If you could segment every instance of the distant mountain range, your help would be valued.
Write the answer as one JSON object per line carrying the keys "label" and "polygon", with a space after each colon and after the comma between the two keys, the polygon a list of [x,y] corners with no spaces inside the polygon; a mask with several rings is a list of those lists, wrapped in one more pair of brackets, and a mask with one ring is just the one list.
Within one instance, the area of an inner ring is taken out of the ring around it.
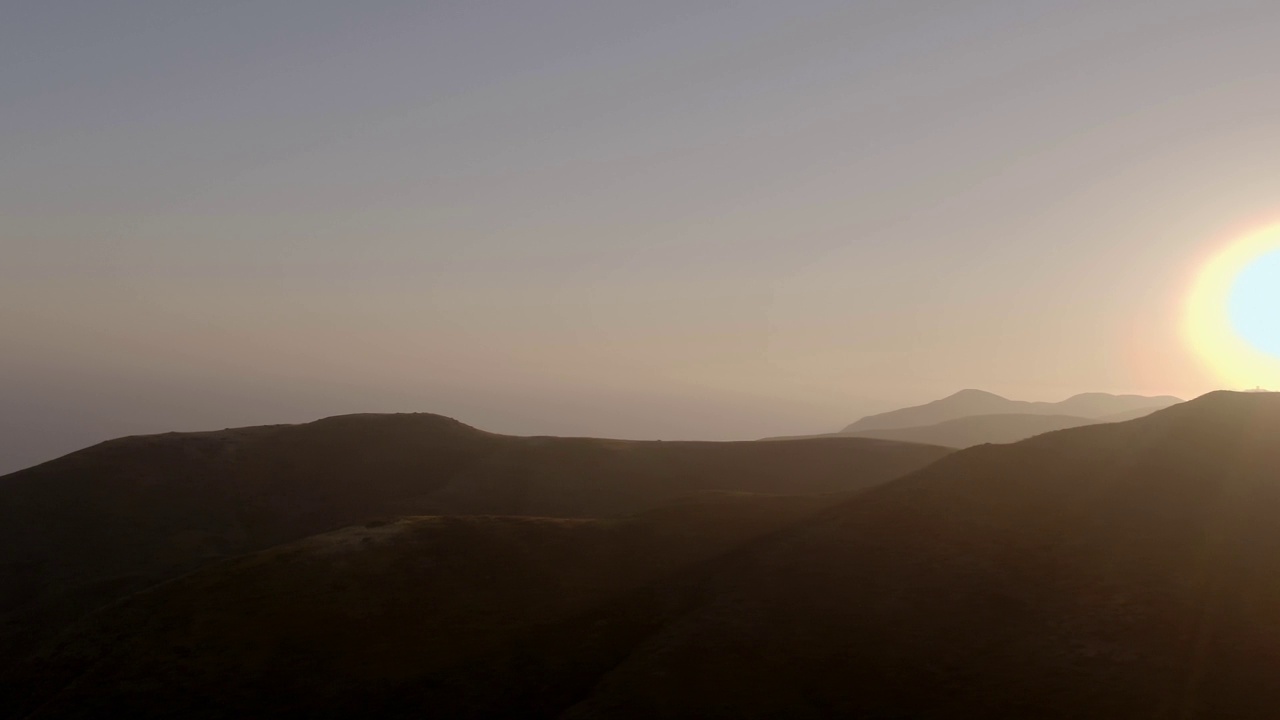
{"label": "distant mountain range", "polygon": [[864,417],[843,429],[843,434],[867,430],[910,427],[934,424],[970,416],[1005,414],[1034,415],[1056,415],[1098,419],[1146,410],[1150,412],[1181,402],[1179,398],[1168,396],[1149,397],[1133,395],[1114,395],[1103,393],[1089,393],[1079,394],[1058,403],[1015,401],[985,391],[971,389],[958,392],[945,398],[922,405]]}
{"label": "distant mountain range", "polygon": [[964,390],[935,402],[864,417],[836,434],[767,438],[771,440],[809,439],[819,437],[865,437],[935,444],[949,447],[964,448],[986,443],[1011,443],[1047,432],[1098,423],[1120,422],[1138,418],[1183,401],[1173,396],[1151,397],[1097,393],[1079,394],[1059,403],[1014,401],[982,390]]}
{"label": "distant mountain range", "polygon": [[[4,675],[10,717],[537,718],[1006,718],[1272,718],[1280,704],[1280,582],[1280,395],[1216,393],[1129,422],[1096,424],[951,453],[904,476],[842,498],[705,492],[624,518],[412,517],[358,523],[204,566],[90,612]],[[289,478],[293,493],[309,484],[310,474],[371,442],[352,419],[326,427],[325,442],[346,443]],[[179,489],[196,478],[174,472],[147,473],[122,459],[115,471],[139,479],[137,500],[157,486]],[[324,493],[350,482],[349,498],[396,468],[413,475],[403,459],[354,476],[328,475]],[[200,455],[177,447],[167,450],[171,468],[200,466]],[[63,494],[81,521],[95,517],[94,503]],[[822,441],[753,444],[773,451],[847,441]],[[137,507],[135,518],[155,513],[152,499]],[[301,441],[270,445],[272,458]],[[381,454],[372,451],[349,462],[355,468]]]}

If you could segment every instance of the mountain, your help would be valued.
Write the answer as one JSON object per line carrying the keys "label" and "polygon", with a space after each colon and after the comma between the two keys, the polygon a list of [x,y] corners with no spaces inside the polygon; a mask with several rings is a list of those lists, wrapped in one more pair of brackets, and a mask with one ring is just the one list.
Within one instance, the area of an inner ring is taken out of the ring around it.
{"label": "mountain", "polygon": [[752,443],[652,442],[492,435],[439,415],[347,415],[296,426],[275,426],[126,438],[105,443],[0,479],[0,666],[42,642],[55,630],[96,607],[207,564],[373,518],[431,514],[496,514],[567,517],[610,517],[644,511],[684,495],[706,491],[800,494],[854,492],[918,469],[950,452],[943,448],[861,439],[816,440],[793,446]]}
{"label": "mountain", "polygon": [[819,438],[852,437],[870,438],[937,445],[946,447],[965,448],[988,443],[1013,443],[1043,433],[1098,423],[1103,420],[1059,415],[1013,414],[968,416],[925,426],[880,429],[806,436],[794,436],[765,438],[761,441],[789,441]]}
{"label": "mountain", "polygon": [[1269,719],[1280,704],[1280,522],[1280,397],[1219,392],[1128,423],[1099,424],[1044,434],[1020,443],[973,447],[820,511],[798,499],[721,497],[622,520],[414,519],[351,529],[218,564],[131,597],[86,618],[15,677],[39,717],[347,717],[622,718],[1048,718]]}
{"label": "mountain", "polygon": [[764,440],[790,440],[841,437],[860,437],[928,444],[958,448],[966,448],[989,443],[1003,444],[1017,442],[1043,433],[1100,423],[1119,422],[1140,418],[1155,412],[1157,408],[1144,407],[1138,409],[1096,418],[1090,418],[1062,415],[1047,415],[1022,413],[967,416],[930,425],[866,430],[819,435],[769,438]]}
{"label": "mountain", "polygon": [[869,430],[893,429],[931,425],[970,416],[1005,415],[1054,415],[1095,418],[1144,410],[1155,411],[1182,401],[1170,396],[1148,397],[1132,395],[1119,396],[1102,393],[1087,393],[1074,396],[1058,403],[1014,401],[989,392],[969,389],[961,391],[945,398],[925,404],[865,417],[846,427],[840,434],[851,434]]}
{"label": "mountain", "polygon": [[1148,413],[1183,402],[1180,398],[1168,396],[1113,395],[1105,393],[1083,393],[1071,397],[1058,403],[1047,403],[1063,414],[1092,418],[1101,418],[1122,415],[1132,417],[1134,413]]}
{"label": "mountain", "polygon": [[1012,443],[1043,433],[1093,424],[1098,421],[1086,418],[1061,415],[1011,414],[969,416],[926,426],[860,431],[845,436],[927,443],[958,448],[965,448],[986,443]]}

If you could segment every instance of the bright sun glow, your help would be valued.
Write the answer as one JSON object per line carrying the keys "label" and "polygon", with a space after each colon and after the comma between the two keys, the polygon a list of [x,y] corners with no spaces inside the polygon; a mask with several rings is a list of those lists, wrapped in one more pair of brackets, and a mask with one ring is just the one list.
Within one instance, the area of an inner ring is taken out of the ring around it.
{"label": "bright sun glow", "polygon": [[1185,321],[1186,337],[1191,346],[1228,387],[1245,388],[1261,385],[1274,388],[1280,385],[1280,223],[1249,234],[1230,243],[1207,262],[1200,272],[1188,300]]}

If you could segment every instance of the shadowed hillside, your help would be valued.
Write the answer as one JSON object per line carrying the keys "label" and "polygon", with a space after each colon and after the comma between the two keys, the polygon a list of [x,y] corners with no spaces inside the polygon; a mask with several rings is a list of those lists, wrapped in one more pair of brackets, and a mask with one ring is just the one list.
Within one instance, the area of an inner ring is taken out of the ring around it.
{"label": "shadowed hillside", "polygon": [[[412,521],[403,528],[467,528],[451,562],[435,540],[397,545],[368,527],[221,565],[146,593],[85,621],[38,669],[47,678],[80,678],[63,692],[46,694],[44,717],[78,717],[92,707],[146,718],[176,707],[213,717],[312,709],[363,707],[367,716],[546,717],[1204,718],[1271,718],[1280,703],[1280,522],[1280,397],[1219,393],[1127,423],[1095,425],[1041,435],[1021,443],[965,450],[788,528],[785,520],[722,543],[703,507],[613,524],[536,521]],[[619,528],[642,525],[664,517],[674,540],[616,552]],[[360,658],[373,664],[381,685],[360,680]],[[225,698],[245,703],[230,709],[196,699]]]}
{"label": "shadowed hillside", "polygon": [[482,717],[518,708],[518,717],[551,716],[591,690],[601,669],[619,661],[670,612],[688,605],[687,588],[707,574],[708,561],[832,506],[835,498],[704,494],[629,519],[599,520],[516,517],[426,517],[374,522],[344,529],[225,562],[143,592],[84,621],[51,655],[28,666],[20,684],[25,700],[10,700],[18,718],[38,707],[32,718],[161,717],[310,717],[405,716]]}
{"label": "shadowed hillside", "polygon": [[1280,568],[1274,561],[1280,548],[1280,398],[1219,393],[1129,423],[1097,425],[1048,434],[1015,445],[979,447],[953,455],[918,473],[864,495],[763,550],[713,582],[712,600],[652,637],[597,687],[596,694],[568,717],[731,716],[802,717],[1269,718],[1280,705]]}
{"label": "shadowed hillside", "polygon": [[925,404],[865,417],[846,427],[840,434],[855,434],[869,430],[896,429],[932,425],[971,416],[1006,415],[1055,415],[1114,421],[1136,417],[1181,402],[1178,398],[1169,396],[1149,397],[1130,395],[1117,396],[1104,393],[1083,393],[1058,403],[1014,401],[989,392],[969,389],[961,391],[945,398]]}
{"label": "shadowed hillside", "polygon": [[568,438],[523,438],[492,435],[439,415],[345,415],[308,424],[123,438],[0,479],[0,648],[19,654],[63,623],[103,603],[217,559],[261,549],[373,517],[457,513],[603,517],[634,513],[694,492],[719,491],[804,494],[856,491],[913,471],[946,454],[947,449],[869,440],[843,439],[770,447],[756,443],[639,442]]}

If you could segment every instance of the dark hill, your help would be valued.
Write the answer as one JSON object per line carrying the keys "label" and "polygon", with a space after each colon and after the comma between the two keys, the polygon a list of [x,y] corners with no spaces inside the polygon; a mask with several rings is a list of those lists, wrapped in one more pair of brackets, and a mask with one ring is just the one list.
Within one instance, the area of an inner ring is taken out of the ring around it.
{"label": "dark hill", "polygon": [[153,717],[420,717],[425,710],[434,717],[547,717],[589,691],[603,666],[621,661],[667,612],[689,603],[679,589],[704,576],[712,560],[831,506],[835,499],[712,493],[626,519],[600,520],[517,517],[424,517],[375,522],[339,530],[218,564],[135,595],[82,621],[52,653],[26,666],[11,704],[17,717],[48,718]]}
{"label": "dark hill", "polygon": [[972,416],[995,415],[1057,415],[1097,419],[1120,414],[1152,412],[1182,401],[1171,396],[1149,397],[1130,395],[1112,395],[1104,393],[1087,393],[1074,396],[1058,403],[1014,401],[989,392],[971,389],[961,391],[945,398],[925,404],[865,417],[846,427],[841,434],[854,434],[864,431],[925,426]]}
{"label": "dark hill", "polygon": [[1044,435],[1012,446],[982,446],[955,454],[911,476],[868,493],[767,547],[714,581],[703,606],[649,639],[568,717],[703,716],[957,718],[1270,718],[1280,706],[1280,564],[1280,398],[1218,393],[1128,423],[1096,425]]}
{"label": "dark hill", "polygon": [[860,490],[915,470],[947,454],[947,449],[870,440],[840,439],[771,447],[756,443],[637,442],[567,438],[522,438],[488,434],[439,415],[345,415],[308,424],[126,438],[105,443],[0,479],[0,661],[34,645],[53,628],[101,604],[215,560],[254,551],[374,517],[458,513],[602,517],[638,512],[694,492],[828,493]]}
{"label": "dark hill", "polygon": [[[666,516],[680,540],[613,553],[614,541],[592,530],[587,550],[572,532],[553,541],[515,533],[512,548],[497,550],[512,534],[488,526],[456,544],[462,567],[444,560],[434,543],[404,545],[372,565],[319,551],[335,540],[322,539],[302,556],[268,554],[225,564],[148,592],[84,622],[43,665],[27,666],[64,691],[45,694],[45,717],[76,717],[107,710],[135,717],[271,715],[341,715],[357,706],[366,717],[722,717],[1263,719],[1274,717],[1280,698],[1280,483],[1280,397],[1219,393],[1127,423],[1094,425],[1042,435],[1018,444],[973,447],[789,527],[785,520],[727,542],[706,539],[706,553],[691,557],[709,523],[704,509]],[[625,578],[597,594],[573,578]],[[362,662],[383,662],[372,679],[351,675]],[[303,608],[282,626],[280,606]],[[426,641],[447,620],[439,646]],[[532,598],[513,587],[542,588]]]}

